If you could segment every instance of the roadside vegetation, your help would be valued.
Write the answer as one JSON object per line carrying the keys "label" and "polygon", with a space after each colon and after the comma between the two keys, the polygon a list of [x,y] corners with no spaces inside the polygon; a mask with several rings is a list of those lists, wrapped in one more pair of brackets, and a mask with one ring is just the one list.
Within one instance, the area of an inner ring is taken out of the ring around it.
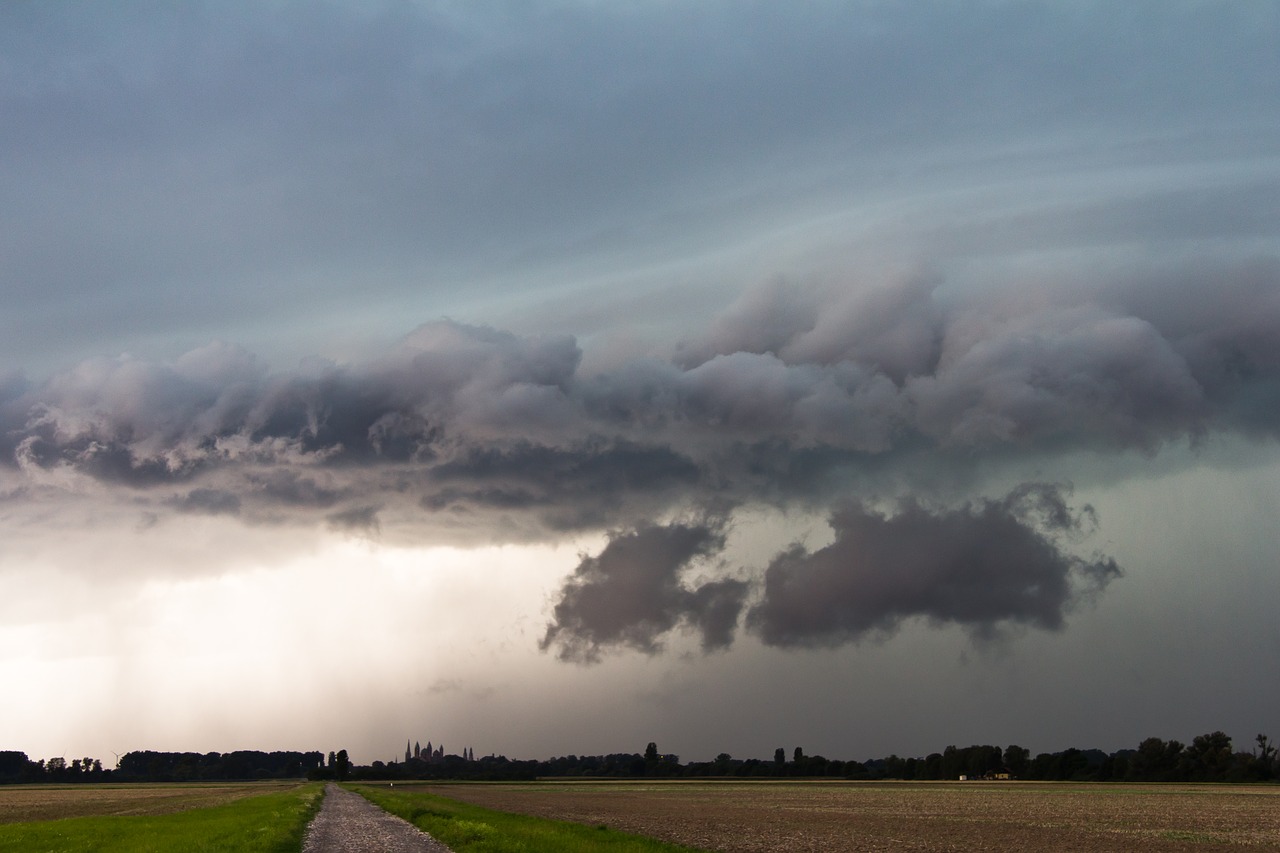
{"label": "roadside vegetation", "polygon": [[307,824],[318,810],[322,796],[322,784],[308,783],[290,790],[243,797],[217,806],[160,814],[89,816],[0,824],[0,853],[154,853],[173,850],[188,853],[299,853]]}
{"label": "roadside vegetation", "polygon": [[499,812],[425,793],[361,785],[350,788],[382,808],[408,821],[459,853],[689,853],[700,849],[667,843],[598,826]]}

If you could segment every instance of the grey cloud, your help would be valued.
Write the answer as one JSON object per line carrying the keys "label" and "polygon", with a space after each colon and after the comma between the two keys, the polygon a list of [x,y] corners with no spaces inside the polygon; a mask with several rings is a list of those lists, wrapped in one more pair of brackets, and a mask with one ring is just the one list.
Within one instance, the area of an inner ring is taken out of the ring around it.
{"label": "grey cloud", "polygon": [[1029,317],[1009,318],[987,330],[979,340],[964,342],[945,352],[937,374],[909,379],[905,390],[915,406],[918,429],[945,444],[978,445],[1006,442],[1037,444],[1064,439],[1123,447],[1155,448],[1161,442],[1202,433],[1209,413],[1202,386],[1193,378],[1186,363],[1150,324],[1138,318],[1110,316],[1087,308],[1036,312]]}
{"label": "grey cloud", "polygon": [[330,527],[334,529],[360,533],[377,533],[380,529],[380,523],[378,519],[379,506],[371,505],[357,506],[330,514],[327,518]]}
{"label": "grey cloud", "polygon": [[[0,8],[1,96],[9,120],[0,131],[0,153],[22,166],[4,175],[5,197],[33,201],[0,210],[0,252],[6,259],[6,305],[24,316],[0,345],[10,358],[47,351],[52,327],[76,341],[117,343],[158,327],[185,331],[182,341],[229,324],[264,321],[264,341],[292,322],[294,304],[342,312],[353,280],[383,297],[429,296],[444,314],[459,304],[456,272],[504,269],[568,252],[633,250],[641,242],[656,254],[744,208],[744,196],[765,210],[800,187],[834,185],[853,194],[888,183],[909,189],[920,164],[976,144],[986,155],[993,140],[1013,149],[1054,132],[1099,140],[1095,147],[1258,119],[1260,128],[1276,115],[1275,11],[1265,4],[1137,3],[1106,17],[1052,3],[829,4],[745,9],[728,2],[695,6],[559,3],[556,8],[402,3],[247,6],[188,4],[141,16],[117,5],[74,14],[31,5]],[[471,274],[469,291],[488,290]]]}
{"label": "grey cloud", "polygon": [[683,624],[700,631],[704,650],[727,647],[732,639],[748,588],[747,583],[731,579],[709,580],[691,588],[681,576],[699,562],[708,560],[724,548],[724,536],[715,524],[650,525],[613,535],[598,556],[585,556],[562,589],[553,617],[539,646],[544,650],[555,647],[560,659],[584,663],[596,662],[607,648],[629,647],[653,655],[662,649],[662,636]]}
{"label": "grey cloud", "polygon": [[908,376],[931,373],[936,364],[942,339],[943,310],[933,302],[933,291],[943,283],[937,276],[917,273],[886,282],[839,282],[820,287],[790,285],[783,279],[748,292],[715,322],[704,340],[683,343],[677,359],[687,368],[693,368],[716,357],[738,353],[773,354],[787,364],[829,365],[852,362],[871,365],[898,384]]}
{"label": "grey cloud", "polygon": [[183,512],[217,515],[235,515],[239,513],[241,508],[241,500],[236,494],[216,489],[206,488],[192,489],[185,495],[173,501],[173,505]]}
{"label": "grey cloud", "polygon": [[421,501],[430,510],[467,508],[488,509],[525,509],[540,515],[550,529],[566,530],[606,527],[618,511],[648,495],[664,496],[674,502],[682,495],[697,490],[701,473],[696,463],[666,447],[647,446],[628,441],[607,441],[597,438],[558,448],[519,441],[507,447],[477,447],[431,469],[429,492]]}
{"label": "grey cloud", "polygon": [[[31,473],[60,470],[143,491],[213,488],[239,496],[243,518],[279,512],[314,520],[375,503],[399,509],[393,516],[467,515],[475,525],[519,515],[522,536],[632,524],[684,509],[758,502],[827,501],[847,487],[853,471],[886,470],[923,454],[1015,457],[1079,449],[1155,452],[1170,442],[1195,442],[1220,431],[1277,436],[1280,421],[1280,262],[1268,258],[1246,263],[1211,263],[1174,272],[1152,268],[1114,282],[1067,282],[1029,292],[1015,281],[961,289],[925,275],[898,276],[849,290],[829,283],[781,291],[776,283],[749,294],[672,360],[637,359],[596,375],[583,375],[581,348],[568,336],[536,337],[445,321],[423,325],[381,357],[361,364],[310,363],[291,373],[270,373],[245,351],[218,343],[164,365],[132,358],[91,359],[42,383],[19,383],[0,404],[0,463]],[[771,326],[769,314],[792,298],[801,308]],[[767,327],[755,346],[749,330],[756,321]]]}
{"label": "grey cloud", "polygon": [[249,475],[248,480],[249,487],[270,505],[277,505],[324,509],[334,506],[342,495],[340,491],[322,484],[316,478],[303,475],[295,471],[281,470],[262,475]]}
{"label": "grey cloud", "polygon": [[830,519],[836,541],[811,553],[797,546],[773,559],[764,574],[763,599],[749,610],[746,626],[769,645],[788,647],[834,646],[859,641],[871,633],[892,631],[905,620],[919,618],[962,625],[978,636],[990,636],[1003,624],[1024,624],[1046,629],[1061,629],[1066,612],[1080,599],[1095,593],[1121,574],[1118,565],[1109,558],[1082,559],[1065,551],[1061,542],[1089,522],[1092,510],[1072,511],[1058,488],[1029,484],[998,500],[984,500],[958,509],[934,511],[908,500],[890,517],[856,503],[835,512]]}
{"label": "grey cloud", "polygon": [[1121,309],[1147,319],[1185,363],[1187,370],[1203,389],[1208,407],[1222,426],[1275,437],[1280,426],[1274,414],[1280,404],[1277,376],[1280,365],[1280,267],[1280,259],[1267,256],[1220,266],[1197,260],[1158,277],[1149,274],[1136,277],[1100,298],[1118,303]]}

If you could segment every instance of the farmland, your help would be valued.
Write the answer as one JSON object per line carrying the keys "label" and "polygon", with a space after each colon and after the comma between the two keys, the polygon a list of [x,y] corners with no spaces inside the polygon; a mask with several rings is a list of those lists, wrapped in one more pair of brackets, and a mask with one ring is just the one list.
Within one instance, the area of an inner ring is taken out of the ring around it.
{"label": "farmland", "polygon": [[300,847],[304,830],[319,801],[320,784],[112,786],[104,785],[0,789],[0,798],[6,822],[0,823],[0,853],[69,853],[73,850],[100,853],[153,853],[164,850],[205,851],[209,853],[295,853]]}
{"label": "farmland", "polygon": [[145,784],[122,784],[11,786],[0,787],[0,824],[40,821],[75,817],[160,815],[224,804],[244,797],[284,791],[298,787],[296,782],[275,783]]}
{"label": "farmland", "polygon": [[543,782],[528,784],[431,784],[403,786],[496,809],[609,827],[724,853],[763,853],[767,851],[951,851],[985,849],[1108,851],[1167,851],[1228,849],[1280,850],[1280,786],[1070,784],[1065,783],[664,782]]}

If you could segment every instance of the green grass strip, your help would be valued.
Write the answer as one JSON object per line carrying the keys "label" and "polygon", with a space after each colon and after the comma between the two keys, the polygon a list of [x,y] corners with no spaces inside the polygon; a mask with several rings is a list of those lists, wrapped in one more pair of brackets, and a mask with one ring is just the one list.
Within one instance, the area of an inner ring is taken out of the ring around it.
{"label": "green grass strip", "polygon": [[689,853],[698,849],[668,843],[607,828],[496,811],[421,792],[405,792],[380,787],[352,786],[352,789],[386,810],[407,820],[459,853]]}
{"label": "green grass strip", "polygon": [[0,853],[171,853],[299,853],[306,827],[320,805],[323,785],[310,783],[292,791],[245,797],[222,805],[162,815],[86,817],[0,825]]}

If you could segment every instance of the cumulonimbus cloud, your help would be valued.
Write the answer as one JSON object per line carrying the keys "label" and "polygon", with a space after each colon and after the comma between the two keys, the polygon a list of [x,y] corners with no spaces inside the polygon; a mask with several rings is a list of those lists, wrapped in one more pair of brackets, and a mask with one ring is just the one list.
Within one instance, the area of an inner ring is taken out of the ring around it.
{"label": "cumulonimbus cloud", "polygon": [[[1044,490],[940,511],[909,503],[885,517],[861,502],[873,495],[848,473],[872,465],[889,471],[901,460],[1034,456],[1077,450],[1156,453],[1165,445],[1225,433],[1276,438],[1280,428],[1280,260],[1264,259],[1148,271],[1111,282],[950,289],[936,278],[909,276],[843,291],[837,286],[789,292],[777,282],[752,292],[669,358],[633,359],[604,373],[584,374],[581,347],[568,336],[536,337],[445,321],[423,325],[382,357],[362,364],[309,363],[292,372],[273,372],[238,347],[217,343],[165,364],[122,356],[94,359],[38,383],[9,375],[0,385],[0,501],[38,503],[69,489],[118,495],[152,519],[173,512],[220,515],[251,523],[307,523],[363,534],[421,530],[462,541],[553,539],[574,531],[631,530],[580,567],[545,642],[581,659],[615,644],[651,651],[675,625],[692,625],[710,649],[724,644],[744,605],[743,589],[727,581],[685,587],[684,566],[717,550],[718,534],[688,526],[679,536],[656,521],[695,511],[727,519],[742,504],[799,505],[830,511],[836,542],[818,551],[791,550],[772,560],[744,625],[766,642],[790,647],[842,643],[916,616],[982,631],[1003,621],[1055,628],[1081,588],[1101,588],[1115,573],[1107,560],[1079,561],[1055,544],[1063,530],[1027,514],[1054,503]],[[630,583],[645,604],[633,613],[609,602]]]}
{"label": "cumulonimbus cloud", "polygon": [[[8,379],[0,403],[0,465],[32,477],[55,471],[148,495],[184,511],[232,512],[249,521],[269,511],[320,520],[353,508],[381,505],[418,513],[518,513],[549,532],[629,524],[713,499],[738,503],[817,488],[797,474],[807,453],[837,459],[893,459],[898,451],[1039,452],[1080,448],[1147,451],[1221,431],[1277,436],[1280,395],[1280,261],[1265,259],[1098,286],[1044,287],[1032,298],[1012,287],[952,294],[931,278],[909,277],[854,292],[802,292],[791,298],[775,284],[750,294],[671,360],[636,360],[603,374],[583,375],[581,349],[570,337],[531,337],[449,322],[426,324],[376,361],[351,366],[317,362],[290,373],[273,373],[238,347],[215,344],[165,364],[123,357],[93,359],[40,383]],[[769,323],[775,308],[789,303],[795,310]]]}

